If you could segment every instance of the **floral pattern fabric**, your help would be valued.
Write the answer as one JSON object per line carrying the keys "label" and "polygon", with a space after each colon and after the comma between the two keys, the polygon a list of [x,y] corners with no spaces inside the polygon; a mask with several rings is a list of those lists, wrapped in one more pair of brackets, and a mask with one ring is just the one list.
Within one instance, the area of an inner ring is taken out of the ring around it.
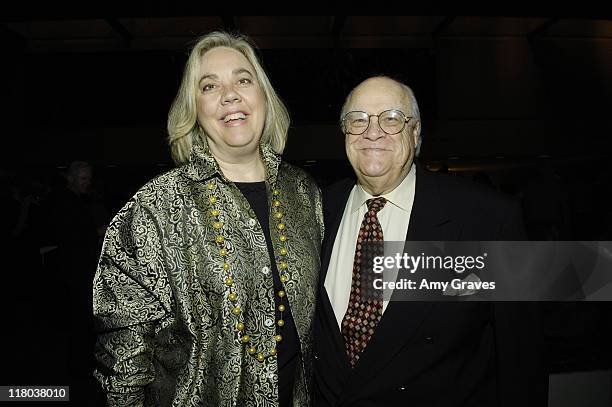
{"label": "floral pattern fabric", "polygon": [[[94,374],[106,392],[110,406],[278,406],[277,365],[274,356],[261,362],[247,353],[234,326],[241,320],[257,349],[268,350],[275,346],[274,294],[270,260],[263,231],[248,202],[233,183],[225,179],[205,145],[195,144],[190,163],[159,176],[142,187],[114,218],[108,229],[94,282],[94,311],[99,331],[96,347],[97,368]],[[267,169],[266,178],[269,202],[272,198],[272,187],[278,188],[286,227],[290,279],[285,285],[300,342],[302,363],[295,375],[294,406],[309,406],[311,377],[311,324],[314,312],[316,283],[320,266],[320,247],[323,235],[321,194],[313,179],[303,171],[284,162],[267,147],[261,147],[261,154]],[[208,182],[214,179],[216,183],[217,206],[222,209],[220,221],[224,224],[225,242],[234,277],[234,286],[242,312],[239,317],[231,313],[234,305],[227,297],[223,259],[215,242],[216,232],[211,223]],[[269,218],[270,230],[277,259],[280,246],[276,219]]]}

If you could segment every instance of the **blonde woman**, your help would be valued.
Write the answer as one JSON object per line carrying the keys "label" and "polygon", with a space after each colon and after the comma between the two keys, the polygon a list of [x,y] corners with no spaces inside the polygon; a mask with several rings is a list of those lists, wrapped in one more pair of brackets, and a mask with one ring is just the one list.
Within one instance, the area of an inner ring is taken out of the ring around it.
{"label": "blonde woman", "polygon": [[309,175],[281,160],[289,125],[288,112],[274,90],[249,41],[243,37],[215,31],[199,39],[191,51],[178,93],[168,116],[169,144],[178,167],[150,181],[120,210],[108,228],[94,283],[94,313],[100,328],[95,354],[99,364],[95,374],[105,391],[110,405],[193,406],[304,406],[309,404],[311,375],[311,328],[323,230],[320,191]]}

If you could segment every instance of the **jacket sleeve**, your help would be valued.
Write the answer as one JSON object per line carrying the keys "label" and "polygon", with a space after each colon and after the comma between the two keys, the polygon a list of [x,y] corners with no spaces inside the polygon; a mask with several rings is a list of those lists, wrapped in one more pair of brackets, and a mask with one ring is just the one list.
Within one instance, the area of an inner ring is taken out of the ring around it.
{"label": "jacket sleeve", "polygon": [[144,403],[144,387],[155,379],[155,373],[152,361],[154,350],[151,343],[157,332],[172,323],[173,300],[167,277],[160,230],[152,213],[138,203],[138,198],[133,198],[114,218],[107,232],[94,281],[93,297],[94,315],[98,331],[95,354],[98,363],[94,375],[105,391],[110,406],[138,406]]}

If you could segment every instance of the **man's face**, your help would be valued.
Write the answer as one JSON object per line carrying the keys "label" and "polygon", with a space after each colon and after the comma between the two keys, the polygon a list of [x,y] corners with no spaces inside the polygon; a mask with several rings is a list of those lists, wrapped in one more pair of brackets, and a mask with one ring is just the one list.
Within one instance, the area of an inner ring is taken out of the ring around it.
{"label": "man's face", "polygon": [[[392,135],[387,134],[380,128],[377,117],[371,117],[369,126],[366,132],[360,135],[346,134],[345,145],[347,156],[360,182],[367,185],[374,183],[392,188],[398,185],[409,170],[414,156],[416,143],[420,124],[413,119],[408,122],[402,132]],[[354,111],[362,111],[372,115],[377,115],[386,110],[394,109],[402,111],[406,116],[410,116],[409,102],[402,87],[396,82],[387,78],[372,78],[363,82],[355,89],[347,107],[347,112]]]}
{"label": "man's face", "polygon": [[92,173],[91,169],[87,168],[80,168],[72,177],[71,182],[73,189],[80,194],[86,194],[89,190],[90,185],[92,180]]}

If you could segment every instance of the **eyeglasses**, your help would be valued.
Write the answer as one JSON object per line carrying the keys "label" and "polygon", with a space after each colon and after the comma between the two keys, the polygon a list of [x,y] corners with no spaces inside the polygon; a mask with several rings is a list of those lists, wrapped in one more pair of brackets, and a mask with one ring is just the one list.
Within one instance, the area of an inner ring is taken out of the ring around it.
{"label": "eyeglasses", "polygon": [[378,118],[378,123],[381,129],[388,135],[392,135],[400,133],[404,128],[406,124],[413,118],[408,116],[399,110],[392,109],[381,112],[377,115],[369,115],[368,113],[361,111],[352,111],[347,113],[342,120],[343,129],[345,133],[355,135],[360,135],[364,133],[368,130],[370,123],[370,118],[374,116]]}

